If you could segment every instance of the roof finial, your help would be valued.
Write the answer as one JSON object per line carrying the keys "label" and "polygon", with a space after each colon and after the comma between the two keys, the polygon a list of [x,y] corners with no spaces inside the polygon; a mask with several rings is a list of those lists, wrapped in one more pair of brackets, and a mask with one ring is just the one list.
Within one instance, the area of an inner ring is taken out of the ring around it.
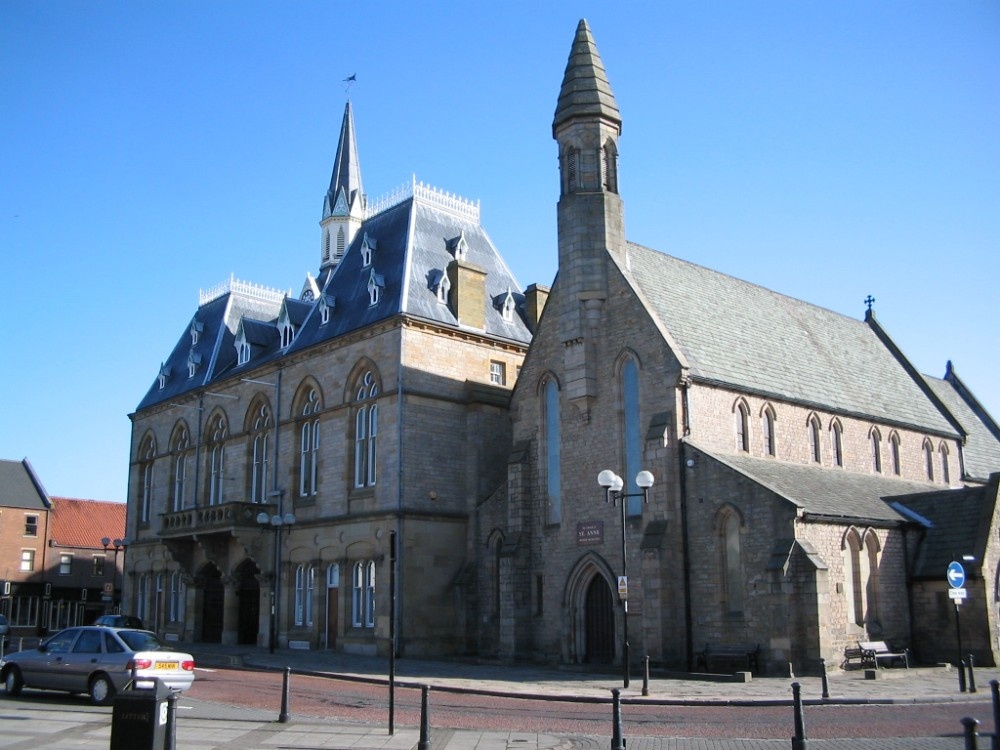
{"label": "roof finial", "polygon": [[867,313],[871,313],[873,305],[876,300],[873,296],[869,294],[864,301],[867,307]]}

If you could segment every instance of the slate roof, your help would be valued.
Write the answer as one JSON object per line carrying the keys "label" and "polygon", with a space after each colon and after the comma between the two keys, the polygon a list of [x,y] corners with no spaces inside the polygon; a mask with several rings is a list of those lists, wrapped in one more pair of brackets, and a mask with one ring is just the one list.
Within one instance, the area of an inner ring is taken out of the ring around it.
{"label": "slate roof", "polygon": [[103,549],[101,538],[120,539],[125,536],[126,526],[126,504],[113,502],[52,497],[53,506],[49,526],[49,537],[54,546],[65,547]]}
{"label": "slate roof", "polygon": [[953,373],[950,362],[945,380],[924,375],[926,382],[959,423],[967,436],[963,448],[964,470],[966,478],[977,481],[985,481],[991,473],[1000,471],[1000,430],[990,416]]}
{"label": "slate roof", "polygon": [[911,493],[927,492],[929,485],[896,479],[883,475],[851,473],[846,470],[753,457],[743,454],[722,454],[708,451],[689,441],[691,446],[789,501],[806,514],[826,517],[876,522],[897,522],[908,519],[886,502],[885,498]]}
{"label": "slate roof", "polygon": [[691,380],[716,384],[852,416],[954,437],[956,430],[868,324],[689,262],[628,242],[626,260],[619,267],[645,300],[650,313],[669,334],[687,366]]}
{"label": "slate roof", "polygon": [[567,120],[580,116],[599,115],[617,123],[620,131],[621,121],[620,113],[601,59],[586,19],[579,22],[564,73],[553,121],[553,133]]}
{"label": "slate roof", "polygon": [[50,499],[27,458],[20,461],[0,460],[0,507],[31,509],[42,511],[48,510],[50,506]]}
{"label": "slate roof", "polygon": [[[996,501],[996,483],[990,485],[922,493],[894,499],[902,506],[926,521],[926,533],[917,552],[913,574],[915,578],[938,579],[943,581],[948,564],[955,559],[967,554],[975,556],[978,561],[982,561],[986,546],[986,536],[992,527],[993,507]],[[968,574],[975,566],[964,563]]]}
{"label": "slate roof", "polygon": [[[404,197],[367,219],[335,269],[320,274],[321,295],[314,301],[287,300],[291,322],[298,323],[295,338],[289,347],[282,351],[276,324],[284,295],[272,291],[255,296],[244,292],[239,284],[231,281],[229,291],[200,305],[192,321],[201,322],[203,330],[194,349],[202,354],[202,364],[194,378],[188,378],[188,358],[192,349],[189,323],[164,365],[171,371],[163,390],[155,380],[137,409],[162,403],[221,378],[254,370],[263,364],[401,314],[463,329],[449,306],[438,301],[435,285],[454,258],[453,240],[464,233],[467,249],[465,261],[485,271],[487,303],[484,334],[525,345],[532,337],[523,317],[523,290],[478,220],[478,208],[415,183]],[[241,315],[247,340],[254,346],[250,362],[238,366],[234,342]],[[371,306],[368,285],[373,270],[384,285],[380,302]],[[502,300],[510,290],[518,307],[512,321],[503,320]],[[375,241],[371,266],[364,266],[360,248],[366,235]],[[320,322],[319,298],[335,301],[327,324]]]}

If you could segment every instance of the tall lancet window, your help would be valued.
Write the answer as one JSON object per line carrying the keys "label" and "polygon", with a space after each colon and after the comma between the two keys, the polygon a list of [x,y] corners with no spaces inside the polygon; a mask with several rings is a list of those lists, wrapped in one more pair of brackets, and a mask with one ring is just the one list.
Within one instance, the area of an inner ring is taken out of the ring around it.
{"label": "tall lancet window", "polygon": [[548,378],[543,387],[544,409],[544,453],[548,501],[548,523],[553,524],[561,523],[561,473],[560,450],[559,393],[558,385],[553,378]]}
{"label": "tall lancet window", "polygon": [[618,182],[617,167],[618,157],[616,144],[612,139],[608,139],[605,144],[602,150],[602,186],[608,191],[614,193],[618,193]]}
{"label": "tall lancet window", "polygon": [[638,368],[635,361],[630,358],[622,366],[621,381],[624,418],[625,478],[628,484],[627,493],[633,496],[628,498],[627,515],[637,516],[642,514],[642,493],[635,481],[635,477],[641,470],[641,438],[639,408],[639,389]]}
{"label": "tall lancet window", "polygon": [[251,440],[251,488],[251,503],[263,503],[266,499],[266,488],[268,472],[269,450],[269,436],[272,420],[268,406],[262,403],[254,415],[252,423]]}

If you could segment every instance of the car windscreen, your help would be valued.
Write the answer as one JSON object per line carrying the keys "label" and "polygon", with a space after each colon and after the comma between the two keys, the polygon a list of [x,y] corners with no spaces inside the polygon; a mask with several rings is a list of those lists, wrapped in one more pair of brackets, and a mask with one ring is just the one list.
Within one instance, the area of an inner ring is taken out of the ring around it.
{"label": "car windscreen", "polygon": [[153,632],[130,630],[122,630],[117,633],[120,638],[125,642],[132,651],[150,651],[163,649],[164,645]]}

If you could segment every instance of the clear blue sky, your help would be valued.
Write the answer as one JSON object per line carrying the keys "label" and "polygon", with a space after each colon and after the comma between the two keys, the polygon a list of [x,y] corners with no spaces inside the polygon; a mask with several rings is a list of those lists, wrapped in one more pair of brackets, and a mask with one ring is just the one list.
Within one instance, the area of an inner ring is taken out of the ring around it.
{"label": "clear blue sky", "polygon": [[879,319],[920,370],[941,377],[948,358],[994,416],[1000,417],[1000,351],[996,311],[1000,270],[1000,4],[993,0],[646,2],[162,2],[4,0],[0,8],[0,303],[7,332],[0,375],[0,458],[31,460],[51,495],[125,500],[132,412],[197,308],[198,293],[230,277],[294,291],[318,264],[320,215],[345,101],[344,77],[358,75],[352,94],[365,190],[373,200],[412,178],[481,203],[483,224],[523,285],[551,282],[555,271],[557,166],[550,121],[577,21],[588,18],[622,112],[621,181],[629,239],[861,319],[870,293]]}

